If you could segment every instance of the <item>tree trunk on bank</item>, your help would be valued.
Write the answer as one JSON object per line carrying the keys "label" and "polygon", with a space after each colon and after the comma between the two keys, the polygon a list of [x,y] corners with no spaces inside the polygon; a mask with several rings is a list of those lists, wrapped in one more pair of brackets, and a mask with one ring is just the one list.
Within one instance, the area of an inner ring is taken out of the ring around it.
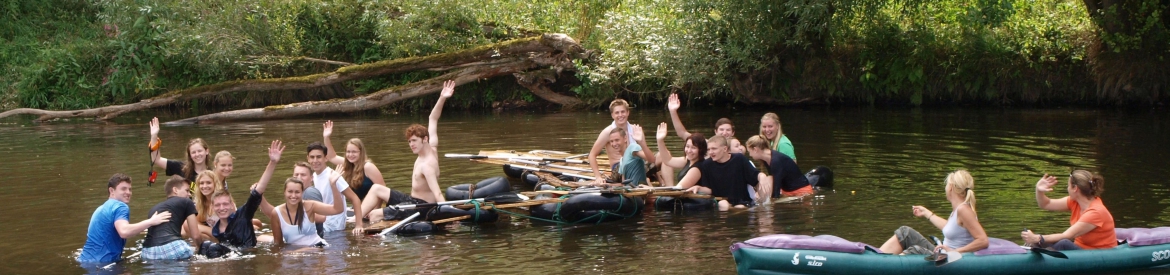
{"label": "tree trunk on bank", "polygon": [[79,110],[56,111],[27,108],[20,108],[0,113],[0,119],[16,115],[38,115],[37,122],[60,118],[91,117],[101,120],[113,118],[124,113],[169,105],[178,102],[237,92],[256,91],[276,91],[313,88],[391,74],[420,70],[442,71],[460,69],[456,72],[447,74],[448,78],[434,78],[421,82],[388,89],[351,99],[301,103],[212,114],[184,120],[189,122],[288,117],[305,114],[329,112],[341,112],[372,109],[398,101],[438,91],[441,80],[457,76],[457,82],[461,84],[480,79],[517,73],[540,67],[554,67],[560,70],[573,68],[572,60],[584,51],[574,39],[562,34],[546,34],[541,36],[518,39],[482,46],[456,52],[382,61],[366,64],[341,67],[334,71],[304,76],[268,79],[238,80],[174,91],[134,103]]}

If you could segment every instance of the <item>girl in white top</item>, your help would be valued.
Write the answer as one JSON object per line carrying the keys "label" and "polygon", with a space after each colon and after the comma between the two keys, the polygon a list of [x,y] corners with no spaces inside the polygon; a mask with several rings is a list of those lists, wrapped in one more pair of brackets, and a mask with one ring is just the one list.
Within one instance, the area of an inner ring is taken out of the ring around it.
{"label": "girl in white top", "polygon": [[[272,226],[274,243],[278,245],[285,244],[309,246],[327,244],[316,233],[315,223],[324,221],[325,216],[338,214],[344,212],[343,200],[334,200],[333,204],[326,204],[315,201],[302,201],[301,197],[306,185],[301,180],[294,178],[288,178],[285,182],[284,194],[286,203],[278,206],[273,206],[265,200],[261,202],[261,210],[273,220],[279,220],[280,226]],[[330,184],[330,191],[335,199],[341,196],[335,184]],[[336,180],[337,175],[335,174],[332,180]]]}

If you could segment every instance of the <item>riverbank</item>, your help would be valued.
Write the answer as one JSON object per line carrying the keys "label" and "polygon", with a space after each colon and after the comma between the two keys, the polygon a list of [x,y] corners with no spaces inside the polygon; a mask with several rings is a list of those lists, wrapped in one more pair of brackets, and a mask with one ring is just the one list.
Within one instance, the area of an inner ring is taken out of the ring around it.
{"label": "riverbank", "polygon": [[[775,1],[601,0],[538,3],[486,0],[464,1],[368,1],[346,0],[268,2],[245,4],[232,1],[209,1],[187,4],[116,1],[84,2],[54,0],[1,6],[0,39],[0,110],[22,107],[62,110],[130,103],[172,91],[233,80],[289,77],[329,71],[345,65],[445,53],[542,33],[565,33],[579,41],[589,54],[556,80],[551,91],[580,99],[596,109],[615,97],[627,98],[637,104],[655,104],[673,92],[708,101],[773,106],[812,104],[856,105],[1107,106],[1163,106],[1170,102],[1170,65],[1160,61],[1170,56],[1170,37],[1163,19],[1140,17],[1116,19],[1110,12],[1097,19],[1089,16],[1097,7],[1088,7],[1081,1],[930,1],[926,2],[819,0],[796,6]],[[174,106],[184,109],[218,106],[238,108],[362,95],[436,76],[433,72],[413,72],[345,82],[335,86],[282,93],[256,92],[224,95]],[[468,84],[453,101],[454,108],[495,109],[501,101],[539,105],[539,98],[508,75]],[[426,109],[428,97],[398,102],[388,110],[412,112]],[[1111,20],[1140,28],[1115,30],[1096,26]]]}

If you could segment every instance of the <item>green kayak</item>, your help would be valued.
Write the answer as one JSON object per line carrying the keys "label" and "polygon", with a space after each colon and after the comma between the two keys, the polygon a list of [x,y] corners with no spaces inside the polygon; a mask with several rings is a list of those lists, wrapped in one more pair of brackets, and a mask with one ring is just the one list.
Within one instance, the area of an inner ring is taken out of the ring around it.
{"label": "green kayak", "polygon": [[1130,229],[1118,229],[1118,237],[1121,244],[1112,249],[1061,251],[1068,259],[1059,258],[1026,249],[1012,242],[991,237],[989,248],[973,253],[964,253],[960,259],[937,267],[935,262],[924,259],[924,255],[894,255],[877,252],[877,248],[858,242],[851,242],[831,235],[811,236],[781,234],[761,237],[734,244],[731,248],[739,274],[978,274],[1092,274],[1164,267],[1170,264],[1170,226],[1151,229],[1138,228]]}

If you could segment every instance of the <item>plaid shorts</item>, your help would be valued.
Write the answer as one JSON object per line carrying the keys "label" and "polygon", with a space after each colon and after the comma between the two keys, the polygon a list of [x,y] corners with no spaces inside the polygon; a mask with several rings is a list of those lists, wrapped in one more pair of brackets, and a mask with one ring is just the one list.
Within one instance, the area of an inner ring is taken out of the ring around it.
{"label": "plaid shorts", "polygon": [[154,247],[144,248],[141,255],[144,259],[151,260],[182,260],[190,258],[193,254],[192,248],[188,245],[186,241],[181,240],[177,240],[166,244]]}

